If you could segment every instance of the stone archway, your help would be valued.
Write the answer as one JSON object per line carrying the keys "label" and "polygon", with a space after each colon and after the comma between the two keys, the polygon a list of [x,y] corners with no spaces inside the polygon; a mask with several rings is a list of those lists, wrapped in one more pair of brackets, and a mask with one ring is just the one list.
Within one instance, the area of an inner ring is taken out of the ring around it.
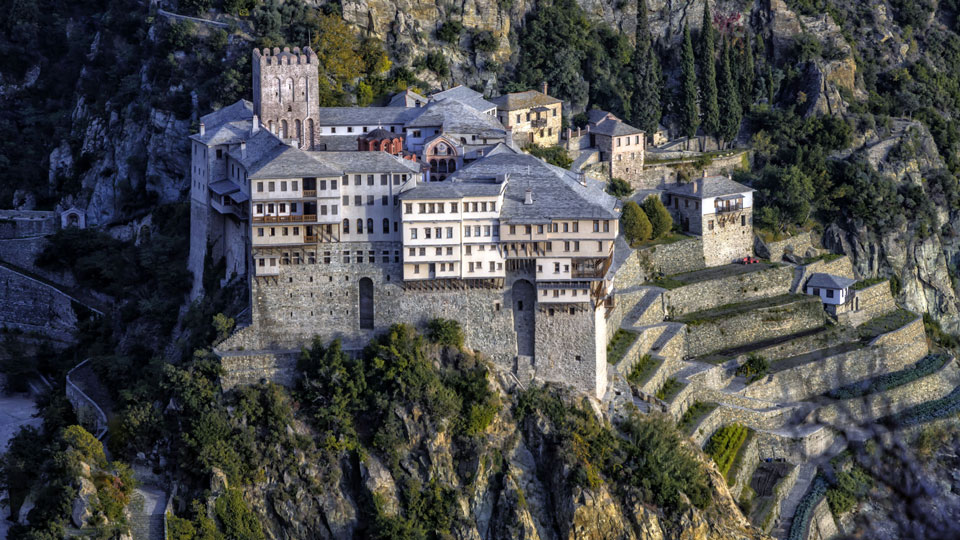
{"label": "stone archway", "polygon": [[529,280],[521,279],[515,282],[512,289],[514,324],[517,342],[518,356],[534,356],[535,348],[535,324],[536,290]]}
{"label": "stone archway", "polygon": [[372,279],[365,277],[359,280],[358,288],[359,290],[359,328],[371,330],[374,328],[374,289]]}

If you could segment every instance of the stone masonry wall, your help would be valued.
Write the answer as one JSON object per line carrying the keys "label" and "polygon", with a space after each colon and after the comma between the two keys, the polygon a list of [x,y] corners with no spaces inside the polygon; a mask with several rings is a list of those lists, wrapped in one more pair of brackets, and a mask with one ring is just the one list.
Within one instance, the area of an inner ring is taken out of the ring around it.
{"label": "stone masonry wall", "polygon": [[586,309],[574,309],[572,313],[567,309],[553,308],[554,315],[549,315],[548,307],[541,307],[536,314],[536,354],[534,364],[535,377],[540,380],[556,382],[573,386],[580,391],[600,396],[605,392],[607,375],[605,318],[602,310],[594,310],[587,305]]}
{"label": "stone masonry wall", "polygon": [[[708,214],[702,217],[707,226],[702,230],[703,242],[703,255],[707,266],[718,266],[728,264],[746,256],[752,256],[754,244],[752,206],[739,211],[726,214]],[[713,230],[710,230],[709,223],[714,223]]]}
{"label": "stone masonry wall", "polygon": [[4,261],[62,285],[69,287],[74,286],[76,282],[72,272],[67,269],[56,271],[36,266],[35,261],[37,257],[43,250],[48,240],[44,237],[25,238],[0,240],[0,260]]}
{"label": "stone masonry wall", "polygon": [[824,325],[824,314],[819,300],[815,298],[802,298],[788,303],[770,307],[759,308],[729,315],[697,324],[687,324],[686,333],[686,356],[698,356],[767,339],[797,333]]}
{"label": "stone masonry wall", "polygon": [[699,237],[689,237],[683,240],[670,244],[664,244],[641,249],[636,251],[636,256],[639,260],[642,269],[645,270],[644,281],[648,281],[658,274],[669,275],[699,270],[706,267],[703,253],[703,240]]}
{"label": "stone masonry wall", "polygon": [[806,256],[808,251],[817,249],[811,232],[804,232],[783,240],[772,242],[763,242],[759,238],[755,238],[755,244],[757,256],[769,259],[770,261],[779,262],[783,260],[784,253],[792,253],[801,258]]}
{"label": "stone masonry wall", "polygon": [[838,313],[838,321],[842,324],[853,326],[857,326],[877,317],[896,310],[896,304],[891,294],[889,281],[884,281],[861,290],[856,290],[849,305],[858,309]]}
{"label": "stone masonry wall", "polygon": [[299,353],[291,351],[270,353],[265,352],[245,354],[241,353],[220,353],[221,363],[224,369],[221,378],[221,385],[225,391],[240,385],[256,384],[263,380],[267,380],[287,386],[293,386],[297,376],[296,365]]}
{"label": "stone masonry wall", "polygon": [[29,277],[0,266],[0,327],[21,330],[27,332],[37,332],[57,341],[72,341],[77,322],[71,299],[52,287]]}
{"label": "stone masonry wall", "polygon": [[868,347],[834,355],[769,375],[747,387],[744,392],[746,397],[775,401],[797,401],[821,394],[834,388],[886,373],[902,369],[914,363],[927,354],[922,322],[919,318],[903,327],[877,338]]}
{"label": "stone masonry wall", "polygon": [[776,337],[796,333],[824,325],[825,316],[818,299],[810,297],[775,306],[754,309],[698,323],[688,323],[686,327],[686,356],[698,356],[721,350]]}
{"label": "stone masonry wall", "polygon": [[[648,150],[645,156],[645,162],[643,172],[634,185],[637,189],[656,189],[668,184],[676,183],[682,180],[682,172],[692,170],[697,154],[691,154],[688,160],[666,164],[657,162],[658,159],[673,159],[684,155],[679,152],[652,152]],[[743,168],[744,156],[741,152],[727,157],[715,158],[703,170],[710,176],[726,175],[739,168]],[[692,176],[703,176],[698,171]]]}
{"label": "stone masonry wall", "polygon": [[754,299],[777,296],[788,293],[793,279],[793,268],[788,266],[780,266],[754,272],[691,284],[664,293],[664,302],[670,315],[674,317],[723,305],[744,302]]}

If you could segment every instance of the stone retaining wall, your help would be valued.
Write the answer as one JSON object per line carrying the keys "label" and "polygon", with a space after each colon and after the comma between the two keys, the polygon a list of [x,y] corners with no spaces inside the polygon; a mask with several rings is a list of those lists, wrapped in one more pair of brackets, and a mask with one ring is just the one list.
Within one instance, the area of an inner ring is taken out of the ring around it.
{"label": "stone retaining wall", "polygon": [[65,392],[67,398],[74,410],[78,423],[99,439],[106,433],[108,420],[105,413],[99,405],[76,385],[71,378],[71,374],[90,360],[86,359],[69,371],[66,377]]}
{"label": "stone retaining wall", "polygon": [[0,265],[0,327],[21,330],[25,332],[36,332],[57,341],[72,342],[78,319],[70,298],[53,287]]}
{"label": "stone retaining wall", "polygon": [[749,397],[774,401],[798,401],[822,394],[832,389],[878,375],[902,369],[914,363],[928,353],[923,334],[922,322],[919,318],[901,328],[879,337],[867,347],[832,356],[772,374],[746,388],[743,394]]}
{"label": "stone retaining wall", "polygon": [[731,314],[697,324],[687,323],[685,337],[687,357],[694,357],[751,343],[780,336],[787,335],[823,326],[825,317],[819,299],[811,297],[806,297],[780,305],[758,308]]}
{"label": "stone retaining wall", "polygon": [[759,456],[755,433],[751,433],[742,448],[743,455],[739,469],[736,470],[732,478],[733,482],[729,486],[730,491],[735,501],[739,499],[744,488],[748,486],[759,462]]}
{"label": "stone retaining wall", "polygon": [[907,384],[886,391],[852,399],[837,401],[816,410],[811,415],[816,422],[835,425],[841,422],[845,425],[854,424],[860,425],[901,411],[915,405],[941,398],[953,391],[960,382],[960,373],[955,360],[951,358],[940,370],[935,373]]}
{"label": "stone retaining wall", "polygon": [[759,271],[685,285],[664,293],[664,301],[668,313],[675,318],[685,314],[712,308],[722,305],[739,303],[754,299],[778,296],[788,293],[794,277],[793,268],[788,266],[779,266]]}
{"label": "stone retaining wall", "polygon": [[826,498],[824,497],[813,509],[811,520],[807,531],[806,540],[829,540],[836,537],[839,533],[833,516],[829,508]]}
{"label": "stone retaining wall", "polygon": [[[698,445],[703,446],[711,434],[724,425],[735,423],[739,423],[756,430],[766,430],[775,429],[785,425],[797,407],[770,408],[759,410],[736,406],[728,403],[720,402],[720,405],[704,418],[696,427],[691,437]],[[699,396],[701,401],[718,401],[715,399],[702,399],[707,396]]]}
{"label": "stone retaining wall", "polygon": [[857,326],[877,317],[884,315],[898,309],[891,293],[889,281],[884,281],[860,290],[855,290],[850,301],[847,305],[854,309],[838,313],[837,318],[840,323],[851,326]]}
{"label": "stone retaining wall", "polygon": [[804,232],[783,240],[771,242],[765,242],[758,237],[755,237],[755,250],[758,257],[766,258],[774,262],[782,262],[784,253],[791,253],[801,258],[805,257],[810,250],[818,250],[818,242],[815,243],[812,232]]}
{"label": "stone retaining wall", "polygon": [[271,381],[289,387],[294,385],[298,375],[296,368],[299,352],[294,351],[260,352],[253,352],[249,354],[237,353],[226,353],[218,351],[223,369],[221,377],[221,386],[225,392],[239,385],[257,384],[263,380]]}
{"label": "stone retaining wall", "polygon": [[[631,185],[639,189],[653,189],[662,187],[666,184],[676,183],[682,179],[680,171],[685,171],[697,177],[702,176],[700,169],[694,169],[693,165],[701,154],[697,152],[672,152],[668,151],[656,152],[648,150],[646,156],[646,162],[640,175],[631,181]],[[726,175],[737,169],[743,168],[744,160],[744,152],[738,152],[731,156],[714,158],[703,170],[709,176]],[[687,158],[682,161],[662,164],[649,162],[653,159],[675,159],[678,158]]]}
{"label": "stone retaining wall", "polygon": [[[850,329],[837,326],[832,326],[821,332],[807,336],[797,338],[778,344],[756,349],[752,352],[758,354],[771,361],[793,357],[855,339],[855,333]],[[748,355],[744,354],[737,357],[738,364],[746,360]]]}
{"label": "stone retaining wall", "polygon": [[701,237],[689,237],[676,242],[647,247],[637,250],[635,255],[639,261],[640,267],[644,272],[640,277],[645,281],[649,281],[657,275],[670,275],[698,270],[706,267],[704,262],[703,243]]}

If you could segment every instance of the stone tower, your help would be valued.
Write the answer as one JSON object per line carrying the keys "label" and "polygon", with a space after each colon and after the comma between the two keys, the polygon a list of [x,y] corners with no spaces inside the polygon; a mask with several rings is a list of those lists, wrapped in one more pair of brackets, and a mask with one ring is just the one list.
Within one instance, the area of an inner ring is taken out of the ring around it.
{"label": "stone tower", "polygon": [[276,47],[271,50],[267,48],[253,50],[253,96],[254,114],[258,115],[263,126],[284,139],[296,139],[302,148],[311,149],[314,142],[316,117],[319,111],[318,96],[318,56],[308,47],[302,49],[285,47],[282,51]]}

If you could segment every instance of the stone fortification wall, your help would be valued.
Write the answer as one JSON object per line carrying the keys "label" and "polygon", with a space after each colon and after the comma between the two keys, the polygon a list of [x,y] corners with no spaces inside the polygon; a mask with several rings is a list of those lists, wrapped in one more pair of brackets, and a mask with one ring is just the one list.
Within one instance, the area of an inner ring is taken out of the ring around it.
{"label": "stone fortification wall", "polygon": [[35,266],[35,261],[44,248],[47,242],[45,237],[37,237],[0,240],[0,259],[13,265],[67,287],[71,287],[77,284],[73,275],[67,268],[60,271],[53,271]]}
{"label": "stone fortification wall", "polygon": [[[529,328],[515,323],[513,283],[525,278],[508,279],[503,287],[424,290],[404,287],[400,264],[365,263],[284,265],[279,276],[252,279],[252,324],[224,341],[219,349],[226,353],[298,350],[318,336],[327,341],[339,338],[347,350],[360,350],[376,335],[401,322],[423,328],[430,319],[440,317],[459,321],[465,332],[465,345],[479,352],[503,370],[517,370],[518,342],[534,350],[534,363],[522,369],[531,370],[539,380],[563,382],[586,392],[601,394],[606,382],[606,322],[601,311],[595,311],[589,304],[565,305],[538,305],[531,295],[525,310],[536,310]],[[373,329],[360,328],[360,290],[362,281],[373,289]],[[257,372],[256,361],[271,365],[265,359],[253,359],[250,369],[238,363],[224,362],[227,369],[234,365],[250,373]]]}
{"label": "stone fortification wall", "polygon": [[278,351],[274,352],[252,352],[248,354],[241,352],[219,352],[223,372],[221,376],[221,385],[225,391],[240,385],[256,384],[263,380],[267,380],[286,386],[291,386],[295,383],[297,376],[296,366],[299,355],[299,351]]}
{"label": "stone fortification wall", "polygon": [[849,311],[843,311],[837,314],[839,323],[851,326],[857,326],[877,317],[896,310],[896,304],[891,294],[889,281],[884,281],[861,290],[854,291],[853,298],[848,303]]}
{"label": "stone fortification wall", "polygon": [[57,216],[55,212],[45,211],[0,210],[0,239],[22,238],[54,234],[57,229]]}
{"label": "stone fortification wall", "polygon": [[818,395],[838,387],[882,374],[902,369],[914,363],[927,354],[922,322],[919,318],[901,328],[879,337],[866,347],[812,361],[796,367],[771,374],[747,387],[743,394],[748,397],[776,401],[797,401]]}
{"label": "stone fortification wall", "polygon": [[743,302],[755,299],[777,296],[788,293],[793,279],[793,268],[788,266],[779,266],[755,272],[695,283],[665,292],[663,296],[668,314],[673,317],[679,317],[685,314],[708,309],[723,305]]}
{"label": "stone fortification wall", "polygon": [[754,240],[756,256],[775,262],[781,262],[785,253],[790,253],[802,258],[820,249],[815,241],[812,232],[804,232],[783,240],[771,242],[765,242],[757,236]]}
{"label": "stone fortification wall", "polygon": [[[715,158],[701,170],[693,167],[701,153],[692,151],[659,151],[648,148],[645,157],[645,162],[642,174],[637,178],[633,186],[638,189],[652,189],[661,188],[666,185],[683,181],[685,177],[700,177],[704,171],[709,176],[726,175],[744,166],[744,152],[739,152],[730,156]],[[662,161],[680,159],[666,164]]]}
{"label": "stone fortification wall", "polygon": [[71,299],[53,287],[0,265],[0,327],[21,330],[27,332],[37,332],[56,341],[69,342],[73,340],[73,334],[78,320],[73,308]]}
{"label": "stone fortification wall", "polygon": [[775,306],[758,308],[731,314],[702,322],[696,321],[687,324],[685,337],[686,345],[686,356],[698,356],[763,340],[804,331],[824,325],[825,316],[819,300],[812,297],[799,299]]}
{"label": "stone fortification wall", "polygon": [[669,275],[693,271],[705,268],[703,242],[700,237],[690,237],[670,244],[663,244],[637,250],[636,254],[643,272],[644,281],[648,281],[659,275]]}
{"label": "stone fortification wall", "polygon": [[878,419],[901,411],[918,404],[942,398],[954,390],[960,381],[960,371],[957,367],[956,361],[951,359],[940,370],[935,373],[907,384],[882,392],[848,400],[841,400],[818,409],[811,414],[815,421],[832,425],[836,425],[841,422],[845,425],[852,423],[860,424]]}

